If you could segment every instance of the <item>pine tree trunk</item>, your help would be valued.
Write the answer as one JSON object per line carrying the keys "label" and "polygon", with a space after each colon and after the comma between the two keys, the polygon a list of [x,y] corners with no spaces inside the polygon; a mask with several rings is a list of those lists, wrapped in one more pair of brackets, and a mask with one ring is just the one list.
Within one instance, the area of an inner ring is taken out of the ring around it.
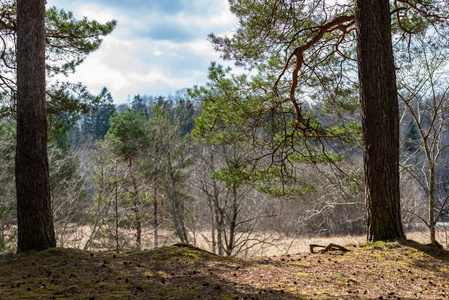
{"label": "pine tree trunk", "polygon": [[47,153],[47,126],[45,96],[45,0],[17,0],[17,141],[16,164],[17,205],[18,225],[18,252],[33,250],[43,250],[56,246],[50,195],[48,158]]}
{"label": "pine tree trunk", "polygon": [[366,193],[367,221],[367,237],[369,241],[400,239],[405,238],[401,224],[399,184],[399,113],[394,61],[391,38],[391,25],[389,5],[389,0],[357,0],[355,8],[355,14],[357,34],[357,44],[362,122],[364,138],[364,160]]}

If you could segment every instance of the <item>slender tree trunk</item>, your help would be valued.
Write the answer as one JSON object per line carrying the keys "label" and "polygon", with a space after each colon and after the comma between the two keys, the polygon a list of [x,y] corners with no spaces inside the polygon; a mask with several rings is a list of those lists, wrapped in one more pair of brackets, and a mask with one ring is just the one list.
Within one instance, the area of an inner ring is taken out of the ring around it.
{"label": "slender tree trunk", "polygon": [[173,187],[169,188],[165,187],[166,193],[168,197],[170,213],[172,217],[174,226],[176,231],[176,234],[182,243],[189,243],[187,233],[184,224],[183,215],[184,211],[180,205],[179,201],[176,194],[176,190],[173,189]]}
{"label": "slender tree trunk", "polygon": [[179,220],[180,230],[184,240],[185,240],[185,243],[190,243],[188,238],[187,231],[185,224],[185,221],[184,217],[185,209],[184,202],[181,200],[179,200],[178,196],[175,195],[174,197],[176,205],[176,212]]}
{"label": "slender tree trunk", "polygon": [[154,180],[153,195],[153,215],[154,235],[154,247],[157,248],[158,248],[159,245],[158,240],[159,240],[158,233],[159,226],[158,215],[158,211],[157,192],[157,186],[156,179]]}
{"label": "slender tree trunk", "polygon": [[435,167],[433,163],[429,161],[430,165],[430,169],[429,190],[429,208],[428,206],[429,214],[429,222],[430,238],[431,244],[436,244],[436,238],[435,227],[437,220],[435,220]]}
{"label": "slender tree trunk", "polygon": [[129,160],[128,165],[128,169],[132,183],[134,192],[133,193],[133,203],[134,207],[133,210],[135,215],[136,225],[136,245],[139,250],[140,250],[141,246],[141,238],[142,232],[141,219],[139,209],[139,191],[137,182],[133,171],[132,164],[132,160]]}
{"label": "slender tree trunk", "polygon": [[220,207],[219,203],[219,199],[218,197],[214,197],[214,204],[213,202],[214,213],[216,232],[217,232],[216,241],[218,253],[220,255],[224,255],[225,244],[223,240],[224,240],[223,234],[224,232],[224,216],[223,211]]}
{"label": "slender tree trunk", "polygon": [[357,35],[357,45],[359,72],[360,94],[364,140],[364,165],[365,173],[367,220],[367,237],[369,241],[403,239],[404,235],[401,222],[399,184],[399,113],[394,61],[391,38],[391,26],[389,0],[355,0],[355,15]]}
{"label": "slender tree trunk", "polygon": [[95,221],[90,235],[83,248],[84,250],[88,250],[93,241],[104,224],[105,220],[105,216],[103,214],[101,206],[103,201],[103,193],[105,185],[104,178],[104,168],[102,165],[99,181],[98,197],[97,208],[95,214]]}
{"label": "slender tree trunk", "polygon": [[211,229],[212,247],[212,253],[216,254],[217,253],[216,251],[217,247],[216,238],[215,233],[216,235],[215,222],[215,216],[212,202],[210,198],[208,199],[208,203],[210,214]]}
{"label": "slender tree trunk", "polygon": [[176,179],[173,173],[171,161],[169,154],[167,156],[168,176],[168,181],[165,185],[165,190],[169,203],[170,213],[171,213],[177,236],[178,236],[182,243],[189,243],[187,232],[184,221],[184,215],[185,211],[184,206],[181,199],[178,198],[177,191],[177,184]]}
{"label": "slender tree trunk", "polygon": [[[160,223],[158,219],[158,198],[157,191],[158,185],[157,180],[157,176],[156,174],[153,180],[153,215],[154,235],[154,247],[157,248],[159,247],[159,225]],[[157,158],[159,155],[159,147],[156,147],[155,154]]]}
{"label": "slender tree trunk", "polygon": [[136,245],[138,250],[142,249],[141,248],[141,240],[142,230],[140,213],[138,207],[136,207],[134,211],[135,215],[136,223]]}
{"label": "slender tree trunk", "polygon": [[[212,180],[213,191],[211,194],[207,192],[207,184],[203,184],[203,190],[207,196],[208,200],[208,204],[210,212],[211,229],[212,243],[212,251],[215,255],[217,252],[217,239],[216,232],[218,232],[216,218],[216,214],[215,203],[218,203],[219,199],[219,189],[216,181]],[[214,156],[210,150],[209,155],[210,161],[210,165],[205,169],[209,171],[213,170],[215,165],[214,160]]]}
{"label": "slender tree trunk", "polygon": [[115,214],[114,218],[115,224],[115,236],[116,250],[118,253],[120,249],[119,238],[119,214],[118,207],[119,209],[118,198],[118,164],[116,160],[115,163],[115,195],[114,204]]}
{"label": "slender tree trunk", "polygon": [[[1,220],[1,234],[0,241],[3,241],[5,244],[6,246],[5,233],[5,223],[4,216]],[[0,252],[2,254],[5,252],[3,251],[4,252]]]}
{"label": "slender tree trunk", "polygon": [[18,252],[33,250],[43,250],[56,246],[51,203],[49,179],[49,170],[47,152],[47,127],[45,93],[45,0],[17,0],[17,141],[16,164],[17,205],[18,225]]}
{"label": "slender tree trunk", "polygon": [[237,223],[238,210],[238,206],[237,189],[235,184],[233,184],[232,191],[233,198],[232,209],[233,207],[232,214],[232,219],[230,220],[229,229],[229,239],[226,251],[227,255],[227,256],[231,256],[234,248],[235,246],[235,234]]}
{"label": "slender tree trunk", "polygon": [[217,234],[217,242],[218,254],[220,255],[224,255],[224,248],[225,250],[224,244],[225,244],[223,240],[224,240],[223,234],[224,232],[223,215],[222,217],[221,211],[219,211],[221,212],[216,214]]}

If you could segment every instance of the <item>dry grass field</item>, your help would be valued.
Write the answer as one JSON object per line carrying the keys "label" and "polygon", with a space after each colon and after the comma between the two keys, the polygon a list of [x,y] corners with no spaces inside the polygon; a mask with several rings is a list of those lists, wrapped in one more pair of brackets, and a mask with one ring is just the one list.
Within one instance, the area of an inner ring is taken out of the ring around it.
{"label": "dry grass field", "polygon": [[[253,234],[257,241],[265,240],[265,243],[254,242],[254,246],[249,249],[238,254],[237,257],[243,258],[247,258],[263,256],[282,255],[297,253],[305,253],[309,251],[309,245],[314,244],[327,245],[330,243],[341,245],[358,245],[366,242],[366,236],[353,236],[347,235],[343,236],[321,237],[317,236],[313,237],[307,236],[281,236],[276,233],[263,233]],[[82,248],[87,238],[90,228],[86,226],[80,229],[73,239],[67,241],[63,247]],[[195,239],[192,238],[192,244],[204,250],[211,251],[211,238],[209,232],[200,232],[195,235]],[[429,234],[424,231],[415,231],[406,233],[407,239],[423,244],[429,243]],[[180,241],[172,234],[174,233],[164,230],[160,230],[160,246],[166,246],[174,244]],[[153,237],[151,229],[144,229],[142,249],[153,249]],[[448,249],[449,237],[449,231],[440,230],[437,234],[437,241]],[[126,234],[128,242],[123,250],[130,250],[134,249],[133,232],[129,230]],[[105,247],[106,243],[95,243],[89,250],[98,250],[100,251],[113,250],[112,248]],[[114,245],[109,240],[109,244]]]}

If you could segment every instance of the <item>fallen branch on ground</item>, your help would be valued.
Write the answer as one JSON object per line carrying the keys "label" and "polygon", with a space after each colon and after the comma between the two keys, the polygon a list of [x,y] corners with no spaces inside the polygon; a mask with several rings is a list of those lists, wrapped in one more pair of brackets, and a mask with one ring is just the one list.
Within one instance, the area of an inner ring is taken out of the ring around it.
{"label": "fallen branch on ground", "polygon": [[323,253],[335,250],[339,250],[343,252],[346,252],[351,251],[346,248],[342,246],[335,244],[331,243],[327,246],[324,246],[316,244],[309,244],[311,254],[312,253],[317,253],[315,252],[314,252],[314,248],[325,248],[323,249],[318,252]]}

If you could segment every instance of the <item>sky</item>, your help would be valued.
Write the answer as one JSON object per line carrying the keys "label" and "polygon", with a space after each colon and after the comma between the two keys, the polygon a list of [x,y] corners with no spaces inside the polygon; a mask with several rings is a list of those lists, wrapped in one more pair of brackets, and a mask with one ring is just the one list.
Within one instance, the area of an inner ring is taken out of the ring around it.
{"label": "sky", "polygon": [[103,87],[107,87],[111,93],[115,103],[125,103],[136,94],[162,96],[174,95],[177,90],[205,84],[211,60],[230,65],[220,60],[219,55],[207,40],[207,35],[212,32],[217,35],[225,35],[233,30],[237,21],[230,11],[227,0],[64,0],[47,0],[47,7],[55,6],[73,12],[77,19],[84,17],[104,22],[114,19],[118,21],[116,29],[105,38],[99,50],[89,55],[76,71],[67,78],[58,78],[72,82],[81,82],[86,85],[91,93],[98,94]]}

